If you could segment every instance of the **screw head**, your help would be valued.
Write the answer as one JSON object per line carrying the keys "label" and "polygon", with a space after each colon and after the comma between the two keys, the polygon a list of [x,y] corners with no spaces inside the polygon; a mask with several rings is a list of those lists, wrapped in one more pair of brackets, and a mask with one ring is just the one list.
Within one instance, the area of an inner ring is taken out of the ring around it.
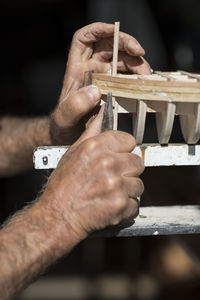
{"label": "screw head", "polygon": [[48,164],[48,158],[49,157],[45,156],[43,157],[42,158],[43,164],[46,165]]}

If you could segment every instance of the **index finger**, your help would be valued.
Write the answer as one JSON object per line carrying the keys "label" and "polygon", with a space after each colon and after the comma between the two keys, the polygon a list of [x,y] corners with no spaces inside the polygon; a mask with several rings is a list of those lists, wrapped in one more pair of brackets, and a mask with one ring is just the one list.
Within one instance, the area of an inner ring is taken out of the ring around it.
{"label": "index finger", "polygon": [[110,130],[112,131],[106,131],[97,136],[95,136],[92,140],[97,142],[99,148],[103,147],[105,150],[105,148],[111,151],[119,153],[123,153],[132,152],[136,145],[136,143],[135,138],[131,135],[125,132],[120,131],[116,131]]}
{"label": "index finger", "polygon": [[[112,38],[114,35],[114,25],[100,22],[96,22],[86,26],[77,31],[74,36],[73,41],[74,43],[78,42],[84,45],[88,45],[88,43],[93,43],[98,41],[103,38]],[[130,35],[122,32],[120,32],[119,35],[119,50],[122,51],[126,51],[129,55],[138,56],[142,56],[146,53],[142,47],[137,40]],[[73,47],[73,42],[72,45]]]}

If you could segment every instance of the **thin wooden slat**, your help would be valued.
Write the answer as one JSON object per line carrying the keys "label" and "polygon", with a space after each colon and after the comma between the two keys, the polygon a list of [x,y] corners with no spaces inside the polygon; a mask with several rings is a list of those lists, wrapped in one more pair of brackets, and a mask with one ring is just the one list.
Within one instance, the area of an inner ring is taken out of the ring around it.
{"label": "thin wooden slat", "polygon": [[144,133],[146,118],[147,106],[145,102],[141,100],[138,100],[137,103],[136,109],[136,113],[133,113],[132,118],[133,130],[133,134],[136,140],[137,145],[138,144],[142,144]]}
{"label": "thin wooden slat", "polygon": [[107,75],[97,74],[93,74],[93,84],[97,85],[103,94],[107,94],[111,89],[114,96],[125,98],[136,99],[160,101],[175,102],[179,102],[200,103],[200,85],[197,81],[196,83],[190,82],[187,83],[179,81],[165,81],[137,79],[123,78],[125,77],[120,78],[119,76],[113,77]]}
{"label": "thin wooden slat", "polygon": [[150,100],[154,101],[158,101],[169,102],[169,101],[174,102],[181,102],[196,103],[200,103],[200,96],[192,93],[190,95],[189,93],[185,94],[175,93],[167,93],[163,92],[157,93],[146,93],[142,91],[138,91],[134,92],[131,90],[122,91],[117,89],[118,88],[113,89],[109,88],[99,87],[100,91],[101,91],[102,95],[107,95],[108,91],[112,90],[112,94],[113,96],[118,97],[130,99],[139,99],[147,101]]}
{"label": "thin wooden slat", "polygon": [[192,114],[181,115],[179,116],[182,133],[185,140],[188,144],[196,144],[200,138],[200,104],[194,104],[194,109]]}
{"label": "thin wooden slat", "polygon": [[186,72],[165,72],[155,71],[154,73],[167,78],[168,80],[172,81],[176,80],[174,81],[190,82],[197,82],[196,76],[190,76],[190,73]]}
{"label": "thin wooden slat", "polygon": [[118,55],[118,51],[119,39],[119,30],[120,24],[119,22],[115,22],[114,39],[113,50],[113,54],[112,71],[112,76],[116,76],[117,72]]}
{"label": "thin wooden slat", "polygon": [[165,105],[165,109],[161,112],[156,113],[156,123],[157,127],[158,139],[160,144],[168,144],[171,134],[173,126],[176,108],[176,105],[172,103],[166,103]]}
{"label": "thin wooden slat", "polygon": [[[116,76],[112,76],[108,74],[100,73],[93,73],[92,75],[92,79],[96,81],[101,81],[106,87],[110,82],[114,83],[129,84],[134,85],[134,84],[146,86],[168,87],[168,88],[172,87],[176,87],[180,89],[183,88],[193,88],[200,89],[200,82],[188,82],[187,85],[183,82],[175,80],[175,79],[170,81],[166,80],[153,80],[154,76],[155,75],[149,75],[148,74],[149,79],[144,79],[144,77],[142,76],[147,76],[147,75],[137,75],[136,79],[135,75],[131,75],[117,74]],[[151,78],[153,79],[151,81],[150,77]]]}
{"label": "thin wooden slat", "polygon": [[[175,84],[171,85],[170,84],[166,86],[164,80],[162,83],[159,79],[159,85],[157,80],[153,81],[145,80],[139,80],[141,79],[135,80],[120,80],[116,81],[114,80],[106,81],[97,79],[93,79],[94,84],[98,85],[100,89],[118,89],[118,90],[126,92],[128,90],[132,90],[133,94],[136,91],[141,91],[151,93],[157,95],[155,94],[160,92],[171,93],[178,93],[185,94],[189,93],[198,94],[199,97],[200,95],[200,86],[190,86],[184,82],[184,86],[183,84],[182,86],[183,82],[179,82],[182,84],[177,86],[173,85]],[[115,79],[115,77],[112,78]]]}
{"label": "thin wooden slat", "polygon": [[200,74],[196,74],[184,71],[178,71],[182,74],[184,74],[188,76],[189,77],[194,78],[198,80],[200,80]]}

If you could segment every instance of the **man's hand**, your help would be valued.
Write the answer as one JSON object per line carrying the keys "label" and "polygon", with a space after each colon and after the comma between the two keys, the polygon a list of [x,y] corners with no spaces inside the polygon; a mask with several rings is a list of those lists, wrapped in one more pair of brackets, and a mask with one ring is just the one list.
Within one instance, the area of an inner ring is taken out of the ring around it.
{"label": "man's hand", "polygon": [[[73,90],[77,90],[78,88],[82,87],[84,79],[84,71],[91,71],[105,73],[111,71],[113,51],[114,25],[112,24],[102,23],[98,22],[89,25],[82,28],[75,33],[72,42],[71,48],[68,59],[67,68],[64,80],[60,101],[62,101],[67,97],[69,92]],[[118,67],[118,71],[142,74],[150,74],[150,66],[143,58],[145,51],[136,39],[126,33],[120,32],[119,35],[119,44]]]}
{"label": "man's hand", "polygon": [[73,91],[66,99],[59,103],[57,107],[51,117],[50,126],[50,133],[52,144],[56,144],[60,145],[62,144],[66,145],[70,145],[74,143],[78,139],[85,128],[85,125],[88,119],[86,116],[91,111],[95,109],[100,101],[101,93],[99,89],[95,86],[91,85],[82,88],[77,91]]}
{"label": "man's hand", "polygon": [[138,156],[131,154],[136,142],[133,137],[126,133],[115,131],[107,131],[99,135],[103,116],[103,108],[100,112],[77,142],[73,145],[60,162],[57,169],[53,172],[49,179],[45,190],[38,200],[30,207],[23,210],[10,219],[0,232],[0,239],[1,243],[0,254],[1,273],[0,282],[0,295],[5,299],[9,299],[23,288],[60,257],[70,252],[73,247],[92,232],[110,225],[116,225],[125,220],[133,219],[138,209],[136,198],[143,193],[143,183],[138,177],[144,169],[142,161]]}
{"label": "man's hand", "polygon": [[[75,234],[78,239],[82,239],[95,230],[101,229],[110,225],[115,225],[127,219],[132,220],[138,209],[136,198],[142,194],[143,190],[143,182],[137,177],[142,173],[144,168],[142,160],[138,156],[131,153],[135,145],[135,139],[130,135],[126,133],[117,131],[108,131],[96,136],[92,136],[99,133],[100,129],[99,123],[102,118],[102,110],[98,116],[84,134],[72,147],[65,155],[48,181],[47,188],[42,198],[45,203],[43,205],[55,213],[55,222],[62,222],[65,229],[66,224]],[[65,234],[63,230],[63,242]]]}
{"label": "man's hand", "polygon": [[[106,73],[111,71],[113,50],[113,45],[114,25],[103,23],[93,23],[77,31],[74,35],[69,56],[62,90],[58,105],[53,114],[50,128],[51,134],[52,144],[72,144],[80,135],[85,128],[85,121],[83,117],[92,111],[96,106],[100,99],[101,94],[98,88],[87,87],[80,89],[83,85],[84,81],[84,72],[91,70],[98,72]],[[118,70],[122,72],[128,72],[142,74],[150,74],[150,65],[141,57],[145,54],[144,50],[134,37],[120,31],[119,38]]]}

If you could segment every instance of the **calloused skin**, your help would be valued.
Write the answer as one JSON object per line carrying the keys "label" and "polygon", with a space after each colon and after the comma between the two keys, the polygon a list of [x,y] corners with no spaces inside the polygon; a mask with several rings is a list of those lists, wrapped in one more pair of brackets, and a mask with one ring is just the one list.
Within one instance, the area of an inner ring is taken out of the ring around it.
{"label": "calloused skin", "polygon": [[112,225],[116,225],[127,219],[132,220],[138,208],[136,198],[143,193],[143,184],[138,176],[142,173],[144,168],[142,160],[138,156],[131,153],[135,145],[135,139],[127,133],[116,131],[107,131],[99,135],[102,121],[102,109],[98,116],[92,122],[80,139],[76,142],[64,156],[56,169],[49,178],[45,191],[37,201],[30,207],[20,212],[9,221],[0,232],[0,261],[1,265],[0,288],[1,299],[10,299],[33,280],[39,274],[58,259],[72,250],[75,245],[94,231]]}

